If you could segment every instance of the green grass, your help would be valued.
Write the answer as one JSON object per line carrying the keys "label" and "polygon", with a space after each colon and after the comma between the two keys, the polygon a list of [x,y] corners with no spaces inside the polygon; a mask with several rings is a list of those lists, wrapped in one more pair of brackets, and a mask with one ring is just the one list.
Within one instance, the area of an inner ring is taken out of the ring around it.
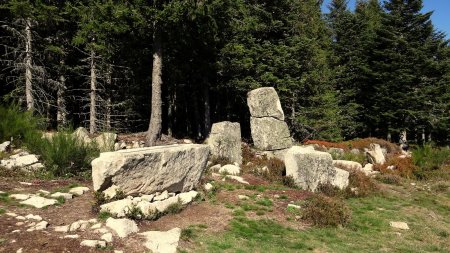
{"label": "green grass", "polygon": [[273,203],[270,199],[266,198],[262,198],[264,199],[257,200],[256,203],[256,204],[268,207],[270,207],[274,204]]}
{"label": "green grass", "polygon": [[104,212],[99,212],[97,217],[100,221],[104,221],[103,222],[107,220],[109,218],[114,216],[111,213],[103,211]]}
{"label": "green grass", "polygon": [[10,198],[8,193],[1,193],[0,196],[0,203],[7,204],[11,203],[12,199],[11,201],[11,198]]}
{"label": "green grass", "polygon": [[[450,252],[450,220],[450,196],[449,192],[437,192],[417,191],[399,186],[392,186],[395,190],[387,193],[377,194],[364,198],[345,199],[345,201],[352,211],[352,219],[346,227],[328,228],[319,228],[315,227],[300,231],[283,226],[271,220],[261,219],[257,220],[249,219],[244,215],[247,210],[255,211],[262,215],[263,211],[256,206],[248,203],[241,204],[241,208],[233,210],[234,217],[225,232],[214,234],[205,234],[192,239],[196,246],[195,252],[356,252]],[[389,226],[389,221],[403,221],[408,223],[410,230],[406,231],[395,230]]]}
{"label": "green grass", "polygon": [[82,185],[75,183],[73,183],[71,184],[57,188],[51,191],[51,193],[61,192],[62,193],[68,193],[71,188],[78,187]]}
{"label": "green grass", "polygon": [[4,214],[5,212],[6,214],[6,210],[2,208],[0,208],[0,215]]}

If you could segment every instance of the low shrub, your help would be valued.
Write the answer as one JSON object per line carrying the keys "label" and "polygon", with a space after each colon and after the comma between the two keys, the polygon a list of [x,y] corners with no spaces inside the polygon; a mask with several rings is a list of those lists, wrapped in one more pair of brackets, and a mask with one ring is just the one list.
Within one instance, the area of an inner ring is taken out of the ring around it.
{"label": "low shrub", "polygon": [[[407,157],[406,158],[402,158],[395,156],[390,156],[392,157],[388,157],[387,161],[382,165],[376,164],[374,167],[374,169],[379,171],[383,174],[391,174],[398,175],[398,176],[411,179],[416,177],[415,174],[419,169],[417,166],[415,166],[411,158]],[[394,165],[394,169],[389,169],[387,168]]]}
{"label": "low shrub", "polygon": [[175,214],[179,213],[183,210],[183,206],[181,200],[179,199],[176,203],[170,204],[167,208],[165,212],[168,214]]}
{"label": "low shrub", "polygon": [[349,179],[349,185],[346,190],[346,197],[364,197],[374,193],[378,191],[378,188],[376,184],[370,177],[366,176],[363,172],[355,170],[350,172]]}
{"label": "low shrub", "polygon": [[357,139],[345,142],[346,145],[351,149],[355,149],[364,150],[364,148],[369,148],[370,144],[373,143],[379,144],[382,148],[386,148],[388,152],[392,154],[397,153],[401,151],[399,146],[395,144],[385,140],[376,138],[366,138],[362,139]]}
{"label": "low shrub", "polygon": [[344,195],[342,190],[335,186],[329,183],[325,183],[327,184],[319,184],[316,190],[317,192],[329,197],[333,197],[342,196]]}
{"label": "low shrub", "polygon": [[13,105],[8,107],[4,107],[0,106],[0,142],[6,141],[12,139],[14,145],[19,146],[27,142],[28,139],[33,139],[40,136],[39,128],[41,128],[43,121],[33,115],[32,112],[27,111],[25,112],[21,111],[19,106]]}
{"label": "low shrub", "polygon": [[311,145],[316,144],[320,146],[321,147],[323,146],[329,149],[330,148],[340,148],[344,150],[344,151],[348,151],[349,149],[350,148],[346,145],[342,143],[338,143],[325,141],[319,140],[308,140],[303,144],[307,145]]}
{"label": "low shrub", "polygon": [[450,163],[450,149],[446,148],[434,148],[430,145],[425,145],[412,150],[412,160],[415,165],[425,171],[429,171],[441,169],[445,165]]}
{"label": "low shrub", "polygon": [[303,210],[302,219],[310,222],[314,225],[322,227],[326,227],[330,226],[334,227],[339,226],[344,226],[350,222],[351,217],[351,213],[350,209],[346,206],[342,199],[338,198],[332,198],[325,196],[321,194],[316,194],[311,197],[304,202],[302,206]]}
{"label": "low shrub", "polygon": [[[339,156],[339,158],[340,160],[353,161],[357,162],[361,164],[364,164],[366,160],[366,156],[363,152],[356,154],[349,152],[345,152]],[[338,160],[336,159],[333,157],[334,160]]]}
{"label": "low shrub", "polygon": [[376,179],[379,181],[386,184],[396,185],[400,185],[401,183],[401,177],[397,175],[393,174],[381,174],[376,177]]}

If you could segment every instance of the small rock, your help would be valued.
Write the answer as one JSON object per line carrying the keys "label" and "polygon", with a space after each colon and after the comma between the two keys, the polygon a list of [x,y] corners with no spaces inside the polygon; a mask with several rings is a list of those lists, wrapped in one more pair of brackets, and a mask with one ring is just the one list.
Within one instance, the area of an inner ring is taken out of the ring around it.
{"label": "small rock", "polygon": [[416,183],[410,183],[410,185],[415,186],[416,186]]}
{"label": "small rock", "polygon": [[19,216],[17,214],[8,212],[9,213],[4,213],[8,216],[15,217]]}
{"label": "small rock", "polygon": [[13,194],[8,197],[18,200],[25,200],[30,198],[30,194]]}
{"label": "small rock", "polygon": [[38,223],[29,229],[26,230],[29,232],[37,230],[42,230],[46,228],[47,228],[48,224],[48,222],[46,221],[42,221]]}
{"label": "small rock", "polygon": [[54,231],[57,232],[68,232],[69,230],[69,225],[64,225],[66,226],[58,226],[54,227]]}
{"label": "small rock", "polygon": [[10,146],[11,142],[9,141],[7,141],[0,144],[0,152],[8,152],[10,150]]}
{"label": "small rock", "polygon": [[297,209],[301,209],[302,208],[298,205],[292,204],[288,204],[288,209],[289,207]]}
{"label": "small rock", "polygon": [[27,219],[23,216],[16,216],[15,218],[18,220],[25,220]]}
{"label": "small rock", "polygon": [[114,253],[125,253],[121,250],[114,250]]}
{"label": "small rock", "polygon": [[154,253],[176,253],[177,251],[178,244],[181,233],[181,228],[175,228],[165,232],[155,231],[150,231],[139,234],[144,236],[146,240],[144,246],[151,250]]}
{"label": "small rock", "polygon": [[30,186],[34,184],[27,182],[19,182],[20,184]]}
{"label": "small rock", "polygon": [[50,192],[45,190],[40,189],[39,191],[38,189],[38,192],[43,194],[46,195],[50,194]]}
{"label": "small rock", "polygon": [[14,225],[19,226],[21,226],[25,224],[24,222],[18,222]]}
{"label": "small rock", "polygon": [[106,222],[106,226],[110,228],[117,233],[119,237],[124,238],[128,236],[129,234],[134,233],[139,231],[139,229],[134,221],[129,219],[120,219],[108,218]]}
{"label": "small rock", "polygon": [[22,231],[20,230],[15,230],[10,233],[18,233]]}
{"label": "small rock", "polygon": [[107,233],[101,236],[102,241],[103,240],[109,243],[113,242],[113,238],[112,233]]}
{"label": "small rock", "polygon": [[180,193],[178,196],[178,197],[182,203],[183,204],[185,205],[191,202],[196,196],[197,198],[198,192],[194,191],[188,191],[190,192]]}
{"label": "small rock", "polygon": [[115,197],[117,193],[120,188],[118,186],[114,185],[113,185],[102,192],[104,193],[104,194],[107,199],[111,199]]}
{"label": "small rock", "polygon": [[95,240],[84,240],[79,244],[82,246],[90,247],[94,248],[99,247],[106,247],[106,243],[105,241]]}
{"label": "small rock", "polygon": [[62,197],[67,200],[72,199],[73,197],[73,195],[69,193],[65,193],[57,192],[50,195],[50,197],[54,198],[58,198]]}
{"label": "small rock", "polygon": [[210,167],[211,172],[212,171],[217,171],[222,167],[221,164],[217,164]]}
{"label": "small rock", "polygon": [[97,229],[98,229],[102,227],[102,224],[101,223],[96,223],[98,224],[94,224],[92,227],[91,225],[91,229],[94,229],[92,230]]}
{"label": "small rock", "polygon": [[100,206],[100,210],[103,212],[108,212],[118,217],[125,217],[126,214],[131,210],[132,204],[133,204],[131,199],[121,199],[123,200],[119,200],[104,204]]}
{"label": "small rock", "polygon": [[225,177],[231,179],[238,181],[240,183],[249,185],[249,182],[248,182],[241,177],[240,176],[228,175]]}
{"label": "small rock", "polygon": [[223,173],[231,175],[239,175],[240,173],[240,167],[239,167],[235,165],[228,164],[228,165],[223,166],[219,169],[219,173]]}
{"label": "small rock", "polygon": [[161,201],[169,198],[169,195],[167,190],[165,191],[159,195],[154,197],[154,201]]}
{"label": "small rock", "polygon": [[41,221],[42,219],[42,217],[38,215],[28,214],[29,215],[25,216],[25,218],[29,219],[38,220],[36,221]]}
{"label": "small rock", "polygon": [[94,231],[94,232],[102,234],[108,233],[109,231],[109,230],[105,228],[101,228]]}
{"label": "small rock", "polygon": [[204,185],[204,189],[207,191],[211,191],[213,189],[213,185],[210,183],[208,183]]}
{"label": "small rock", "polygon": [[87,187],[74,187],[69,190],[69,193],[79,196],[84,194],[84,193],[89,191],[89,188]]}
{"label": "small rock", "polygon": [[407,223],[403,222],[395,222],[391,221],[390,224],[391,227],[404,230],[409,230],[409,227]]}
{"label": "small rock", "polygon": [[143,195],[142,194],[141,199],[146,201],[151,202],[153,201],[155,195],[153,194],[149,195]]}
{"label": "small rock", "polygon": [[275,193],[274,198],[278,198],[276,199],[280,198],[280,195],[276,194]]}
{"label": "small rock", "polygon": [[63,238],[76,239],[80,237],[79,235],[75,234],[73,235],[67,235],[63,236]]}
{"label": "small rock", "polygon": [[243,200],[247,200],[250,198],[248,196],[244,195],[238,195],[238,199]]}
{"label": "small rock", "polygon": [[20,204],[29,205],[33,206],[37,208],[42,208],[46,206],[53,205],[57,203],[57,200],[53,199],[47,199],[42,197],[36,196],[32,196],[32,197],[24,201],[20,202]]}
{"label": "small rock", "polygon": [[16,253],[22,253],[23,252],[23,248],[21,248],[17,250]]}
{"label": "small rock", "polygon": [[75,222],[74,222],[70,225],[69,230],[71,232],[77,231],[78,230],[85,231],[89,224],[89,222],[85,220],[80,220]]}

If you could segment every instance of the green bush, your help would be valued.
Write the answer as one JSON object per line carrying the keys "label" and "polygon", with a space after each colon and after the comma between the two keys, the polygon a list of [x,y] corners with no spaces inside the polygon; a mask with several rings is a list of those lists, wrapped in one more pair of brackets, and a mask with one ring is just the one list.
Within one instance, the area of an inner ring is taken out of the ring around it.
{"label": "green bush", "polygon": [[40,135],[39,129],[41,125],[42,121],[38,117],[33,116],[31,112],[21,112],[18,105],[13,105],[8,107],[4,107],[0,106],[0,142],[1,142],[13,139],[13,144],[17,146],[26,143],[28,139],[33,139]]}
{"label": "green bush", "polygon": [[414,164],[419,167],[422,171],[426,172],[428,171],[437,170],[443,167],[446,163],[450,163],[450,149],[446,148],[434,148],[430,145],[426,145],[419,147],[412,151],[413,155],[412,156]]}
{"label": "green bush", "polygon": [[43,160],[46,167],[50,172],[56,176],[67,176],[76,175],[82,172],[89,170],[91,161],[100,154],[98,148],[95,144],[87,144],[80,141],[70,133],[62,131],[54,134],[51,139],[39,137],[34,138],[27,141],[27,148],[32,152],[40,155]]}
{"label": "green bush", "polygon": [[303,212],[302,219],[306,220],[310,222],[314,225],[324,227],[331,226],[335,227],[341,225],[343,226],[349,223],[351,218],[351,211],[340,198],[332,198],[319,194],[317,194],[306,200],[302,206],[303,208]]}

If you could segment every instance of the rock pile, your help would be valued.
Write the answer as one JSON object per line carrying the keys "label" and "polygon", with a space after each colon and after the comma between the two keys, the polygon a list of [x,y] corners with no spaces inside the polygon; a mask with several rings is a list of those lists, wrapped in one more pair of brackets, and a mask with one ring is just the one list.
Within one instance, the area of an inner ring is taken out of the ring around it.
{"label": "rock pile", "polygon": [[28,171],[35,171],[44,167],[39,161],[39,157],[37,155],[29,154],[28,152],[22,151],[14,155],[12,155],[6,159],[0,160],[0,166],[5,168],[8,169],[20,168],[21,170]]}
{"label": "rock pile", "polygon": [[270,87],[262,87],[248,92],[247,97],[247,102],[251,116],[250,121],[252,137],[255,147],[261,150],[268,151],[280,150],[290,148],[292,145],[292,141],[288,127],[284,119],[284,115],[279,98],[274,88]]}

